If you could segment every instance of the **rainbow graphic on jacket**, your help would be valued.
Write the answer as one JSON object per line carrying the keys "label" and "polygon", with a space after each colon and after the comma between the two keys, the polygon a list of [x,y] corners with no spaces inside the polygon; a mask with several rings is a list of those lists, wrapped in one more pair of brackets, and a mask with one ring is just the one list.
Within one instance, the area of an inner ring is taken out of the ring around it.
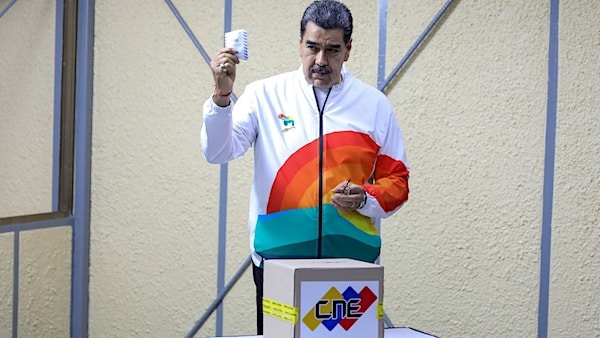
{"label": "rainbow graphic on jacket", "polygon": [[[289,157],[279,170],[273,182],[265,214],[258,217],[255,232],[255,251],[265,258],[326,258],[346,257],[374,263],[379,255],[381,240],[377,230],[371,219],[356,212],[341,212],[331,205],[331,190],[340,183],[348,179],[357,184],[367,183],[372,173],[376,177],[395,177],[389,173],[407,171],[403,163],[384,156],[377,157],[380,148],[366,133],[343,131],[324,135],[323,168],[319,171],[319,140],[317,139],[301,148]],[[397,195],[407,192],[393,189],[395,182],[382,180],[379,184],[387,187],[385,195],[379,193],[374,186],[365,185],[365,189],[378,200],[384,210],[392,210],[399,205]],[[321,251],[322,256],[318,257],[319,233],[319,176],[322,171],[323,177]]]}

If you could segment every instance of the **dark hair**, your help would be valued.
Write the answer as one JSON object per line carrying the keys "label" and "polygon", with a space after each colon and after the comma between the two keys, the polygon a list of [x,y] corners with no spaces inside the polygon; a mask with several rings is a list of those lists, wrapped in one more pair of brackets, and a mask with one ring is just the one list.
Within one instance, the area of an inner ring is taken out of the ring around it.
{"label": "dark hair", "polygon": [[313,22],[318,26],[326,30],[333,29],[343,29],[344,33],[344,43],[348,43],[350,41],[353,29],[353,21],[351,13],[347,6],[336,0],[317,0],[307,7],[303,15],[300,25],[300,37],[303,38],[306,30],[306,26],[308,22]]}

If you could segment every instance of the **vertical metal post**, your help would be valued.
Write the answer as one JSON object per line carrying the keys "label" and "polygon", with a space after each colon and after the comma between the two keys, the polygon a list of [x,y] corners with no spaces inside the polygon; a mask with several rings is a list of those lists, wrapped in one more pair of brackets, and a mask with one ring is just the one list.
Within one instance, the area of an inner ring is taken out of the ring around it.
{"label": "vertical metal post", "polygon": [[62,77],[63,55],[62,51],[63,41],[63,31],[64,11],[63,9],[64,5],[63,1],[57,1],[56,6],[55,48],[54,85],[54,108],[53,131],[53,154],[52,183],[52,211],[59,211],[59,193],[60,171],[61,165],[60,161],[61,155],[61,115]]}
{"label": "vertical metal post", "polygon": [[12,327],[12,337],[17,338],[18,334],[18,323],[19,301],[19,289],[20,253],[20,231],[16,229],[14,233],[13,256],[13,304]]}
{"label": "vertical metal post", "polygon": [[[226,251],[226,235],[227,199],[228,167],[228,164],[222,164],[220,167],[220,188],[219,211],[219,237],[218,260],[217,283],[217,293],[223,292],[225,285]],[[224,33],[231,30],[232,22],[232,0],[224,0]],[[223,328],[223,304],[221,303],[218,307],[216,313],[216,335],[221,337]]]}
{"label": "vertical metal post", "polygon": [[92,113],[93,51],[94,11],[94,0],[77,0],[77,35],[75,107],[75,157],[74,170],[75,174],[73,228],[71,307],[71,337],[88,337],[89,262],[90,234],[90,209],[91,167]]}
{"label": "vertical metal post", "polygon": [[76,74],[77,42],[77,0],[64,0],[63,5],[62,48],[61,94],[60,101],[60,111],[61,115],[60,122],[59,174],[58,187],[58,211],[71,213],[73,206],[73,182],[74,124]]}
{"label": "vertical metal post", "polygon": [[550,0],[550,23],[548,65],[548,84],[546,130],[545,159],[544,170],[542,224],[541,247],[540,270],[539,304],[538,309],[538,338],[546,338],[548,334],[549,290],[550,281],[552,218],[555,156],[558,90],[559,44],[559,0]]}
{"label": "vertical metal post", "polygon": [[379,0],[379,38],[378,57],[377,80],[377,86],[380,91],[383,91],[384,87],[385,79],[386,50],[387,46],[387,11],[388,5],[387,0]]}
{"label": "vertical metal post", "polygon": [[[383,92],[384,91],[385,75],[386,51],[387,45],[387,14],[388,4],[387,0],[379,0],[379,42],[378,53],[377,84],[379,90]],[[381,225],[381,221],[378,217],[374,222],[378,233],[380,233]],[[380,260],[378,257],[375,263],[379,264]]]}

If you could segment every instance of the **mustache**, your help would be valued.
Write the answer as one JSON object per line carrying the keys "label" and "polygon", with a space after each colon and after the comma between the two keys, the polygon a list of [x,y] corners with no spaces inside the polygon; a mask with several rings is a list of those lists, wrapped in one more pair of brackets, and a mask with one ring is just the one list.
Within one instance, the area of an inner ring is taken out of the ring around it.
{"label": "mustache", "polygon": [[310,69],[311,73],[317,73],[328,74],[332,72],[331,68],[330,68],[327,66],[320,66],[316,65],[318,66],[314,66]]}

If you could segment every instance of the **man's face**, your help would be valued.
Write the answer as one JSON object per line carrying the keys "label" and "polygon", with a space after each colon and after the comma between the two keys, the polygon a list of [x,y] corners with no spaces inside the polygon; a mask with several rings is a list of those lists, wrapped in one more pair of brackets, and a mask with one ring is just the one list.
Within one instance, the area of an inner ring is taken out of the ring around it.
{"label": "man's face", "polygon": [[348,60],[351,47],[351,40],[346,45],[343,40],[343,29],[338,29],[326,30],[311,22],[307,22],[305,33],[300,42],[300,54],[306,80],[314,86],[321,88],[329,88],[341,82],[341,71],[343,63]]}

